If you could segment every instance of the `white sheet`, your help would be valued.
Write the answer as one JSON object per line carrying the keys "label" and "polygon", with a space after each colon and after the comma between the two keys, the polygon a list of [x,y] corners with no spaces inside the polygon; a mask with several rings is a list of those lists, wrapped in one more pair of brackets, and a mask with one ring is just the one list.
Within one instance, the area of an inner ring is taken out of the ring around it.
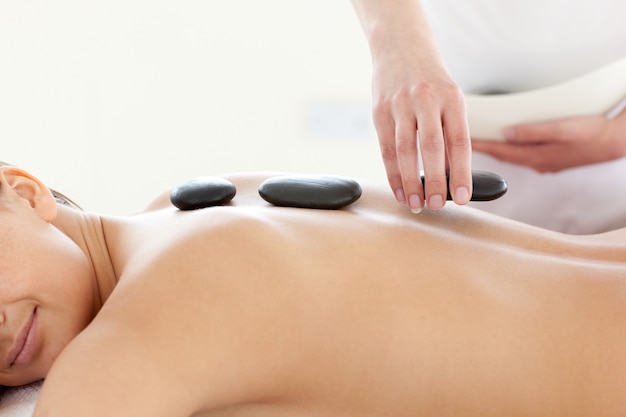
{"label": "white sheet", "polygon": [[32,384],[16,388],[9,389],[2,393],[0,400],[0,417],[31,417],[33,413],[42,382],[37,382]]}

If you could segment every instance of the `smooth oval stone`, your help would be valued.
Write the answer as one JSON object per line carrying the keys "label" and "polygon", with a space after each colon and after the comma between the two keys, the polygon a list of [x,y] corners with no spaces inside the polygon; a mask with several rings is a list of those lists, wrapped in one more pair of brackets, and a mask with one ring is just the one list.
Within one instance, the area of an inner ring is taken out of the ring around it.
{"label": "smooth oval stone", "polygon": [[[497,174],[485,171],[472,170],[473,191],[470,201],[490,201],[501,197],[507,192],[508,186],[506,180]],[[452,200],[452,196],[448,192],[447,200]],[[422,174],[421,179],[423,185],[424,183],[424,177]],[[449,185],[449,176],[447,179]]]}
{"label": "smooth oval stone", "polygon": [[359,199],[362,193],[360,185],[352,179],[334,176],[306,176],[282,176],[270,178],[262,183],[258,190],[261,197],[268,202],[277,206],[320,209],[338,209],[353,203]]}
{"label": "smooth oval stone", "polygon": [[184,182],[173,189],[170,195],[170,200],[174,206],[181,210],[192,210],[224,204],[230,201],[236,195],[236,188],[231,182],[219,177],[198,177]]}

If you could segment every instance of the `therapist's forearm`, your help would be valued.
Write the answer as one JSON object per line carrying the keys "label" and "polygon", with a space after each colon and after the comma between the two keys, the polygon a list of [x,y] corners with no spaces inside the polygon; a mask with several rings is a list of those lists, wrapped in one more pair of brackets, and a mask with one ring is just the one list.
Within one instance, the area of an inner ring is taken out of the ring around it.
{"label": "therapist's forearm", "polygon": [[384,56],[404,55],[410,52],[422,64],[442,64],[432,33],[428,20],[418,0],[351,0],[353,6],[366,36],[374,62],[378,58]]}

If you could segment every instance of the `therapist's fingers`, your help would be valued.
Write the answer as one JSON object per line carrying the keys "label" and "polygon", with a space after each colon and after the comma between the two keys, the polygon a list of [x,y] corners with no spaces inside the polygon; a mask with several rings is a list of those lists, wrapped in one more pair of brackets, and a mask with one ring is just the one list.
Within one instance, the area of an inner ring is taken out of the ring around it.
{"label": "therapist's fingers", "polygon": [[398,164],[401,173],[402,185],[406,198],[406,202],[411,210],[416,213],[420,212],[424,206],[424,191],[419,173],[416,122],[412,113],[407,113],[396,120],[396,148]]}
{"label": "therapist's fingers", "polygon": [[[398,88],[382,88],[375,83],[374,95],[375,99],[373,115],[389,183],[398,201],[406,203],[412,211],[419,212],[427,204],[430,209],[437,210],[444,206],[448,195],[448,184],[450,184],[452,198],[459,204],[464,204],[470,199],[472,191],[471,168],[471,143],[469,136],[463,95],[459,88],[452,82],[421,82],[412,84],[409,89],[404,83]],[[420,154],[423,163],[424,185],[420,179],[419,164]],[[449,165],[449,182],[446,174]]]}
{"label": "therapist's fingers", "polygon": [[460,91],[448,101],[447,106],[443,115],[444,134],[447,151],[447,156],[449,164],[449,185],[450,193],[455,203],[463,205],[469,202],[473,191],[471,161],[471,156],[472,150],[464,98]]}
{"label": "therapist's fingers", "polygon": [[403,187],[401,171],[398,162],[398,158],[396,146],[396,124],[392,116],[389,102],[380,102],[374,107],[373,118],[379,141],[380,148],[389,184],[398,202],[405,203],[406,199]]}
{"label": "therapist's fingers", "polygon": [[418,132],[419,146],[421,153],[425,182],[424,180],[425,196],[426,202],[429,209],[437,210],[443,207],[445,203],[447,195],[446,162],[446,152],[440,114],[437,108],[426,108],[419,112],[418,121]]}
{"label": "therapist's fingers", "polygon": [[[570,168],[608,161],[623,157],[626,153],[622,133],[623,129],[619,124],[619,120],[610,121],[602,116],[583,116],[548,122],[515,126],[516,130],[524,134],[515,140],[506,142],[474,140],[473,146],[476,151],[485,153],[491,156],[506,162],[527,166],[539,172],[556,172]],[[626,126],[626,118],[623,125]]]}
{"label": "therapist's fingers", "polygon": [[[465,204],[470,199],[472,191],[471,168],[471,143],[467,126],[464,102],[461,92],[443,100],[429,88],[413,89],[413,94],[398,94],[388,101],[379,101],[375,107],[374,118],[389,183],[398,201],[407,203],[410,209],[415,212],[421,211],[426,203],[430,209],[437,210],[444,206],[448,192],[447,166],[450,166],[450,193],[457,204]],[[423,186],[419,173],[419,156],[421,152],[425,180]],[[446,102],[446,112],[442,111],[441,101]]]}
{"label": "therapist's fingers", "polygon": [[522,144],[528,144],[551,141],[571,140],[568,129],[570,120],[564,119],[537,123],[525,124],[507,127],[503,131],[503,135],[508,142]]}

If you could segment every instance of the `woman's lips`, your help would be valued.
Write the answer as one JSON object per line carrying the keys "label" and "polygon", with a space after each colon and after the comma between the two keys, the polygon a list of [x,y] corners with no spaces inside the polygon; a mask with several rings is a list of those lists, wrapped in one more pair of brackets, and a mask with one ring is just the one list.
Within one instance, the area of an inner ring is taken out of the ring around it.
{"label": "woman's lips", "polygon": [[11,349],[7,358],[7,362],[9,366],[18,365],[24,365],[29,363],[32,359],[35,353],[36,348],[37,330],[37,310],[35,309],[26,323],[19,332]]}

